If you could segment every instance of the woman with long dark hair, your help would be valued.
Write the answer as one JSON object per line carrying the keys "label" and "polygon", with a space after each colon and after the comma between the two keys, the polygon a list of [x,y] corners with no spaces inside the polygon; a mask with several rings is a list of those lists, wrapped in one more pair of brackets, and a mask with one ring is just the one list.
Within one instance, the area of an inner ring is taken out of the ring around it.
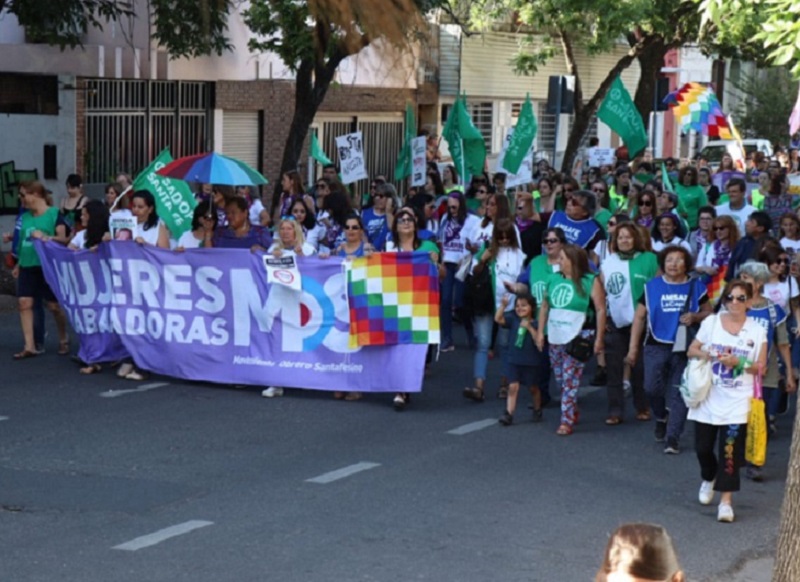
{"label": "woman with long dark hair", "polygon": [[345,220],[354,213],[352,208],[349,196],[337,181],[331,184],[331,191],[324,199],[324,204],[322,208],[325,214],[318,219],[321,224],[325,227],[325,235],[320,240],[320,245],[325,247],[330,250],[337,249],[345,240]]}
{"label": "woman with long dark hair", "polygon": [[217,213],[213,211],[212,204],[210,199],[206,199],[198,204],[194,211],[190,230],[183,233],[176,243],[176,250],[182,250],[202,247],[206,236],[212,236],[217,226]]}
{"label": "woman with long dark hair", "polygon": [[325,234],[325,230],[322,224],[318,223],[313,211],[307,205],[304,199],[297,199],[292,204],[290,211],[295,220],[301,225],[306,243],[312,246],[316,252],[319,250],[320,240]]}
{"label": "woman with long dark hair", "polygon": [[68,246],[70,249],[77,250],[90,249],[94,248],[102,242],[105,234],[109,232],[109,212],[104,202],[99,200],[90,200],[81,208],[81,230],[74,235]]}
{"label": "woman with long dark hair", "polygon": [[604,338],[606,327],[606,301],[605,292],[599,279],[590,271],[587,252],[577,245],[565,244],[562,249],[559,259],[560,272],[549,279],[540,311],[538,324],[537,347],[542,352],[546,339],[549,343],[549,355],[552,369],[555,373],[557,384],[562,387],[561,408],[561,423],[557,431],[558,436],[571,435],[579,417],[577,403],[578,389],[585,364],[588,358],[577,355],[584,343],[593,344],[593,353],[598,354],[604,352]]}
{"label": "woman with long dark hair", "polygon": [[137,222],[136,228],[133,237],[135,241],[140,244],[147,244],[164,248],[169,248],[169,232],[163,222],[159,218],[155,206],[155,200],[152,194],[148,191],[141,190],[134,193],[131,202],[131,211]]}

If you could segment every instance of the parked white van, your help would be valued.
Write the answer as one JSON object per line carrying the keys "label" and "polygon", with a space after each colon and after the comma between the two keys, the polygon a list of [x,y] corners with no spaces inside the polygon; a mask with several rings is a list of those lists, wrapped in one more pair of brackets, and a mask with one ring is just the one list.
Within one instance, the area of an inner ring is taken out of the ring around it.
{"label": "parked white van", "polygon": [[[735,158],[736,154],[739,150],[739,144],[734,140],[714,140],[708,142],[699,155],[708,160],[710,168],[715,169],[720,165],[723,154],[728,153]],[[772,146],[769,140],[765,139],[742,139],[745,150],[745,158],[748,159],[752,152],[758,151],[763,153],[767,157],[771,157],[773,154]]]}

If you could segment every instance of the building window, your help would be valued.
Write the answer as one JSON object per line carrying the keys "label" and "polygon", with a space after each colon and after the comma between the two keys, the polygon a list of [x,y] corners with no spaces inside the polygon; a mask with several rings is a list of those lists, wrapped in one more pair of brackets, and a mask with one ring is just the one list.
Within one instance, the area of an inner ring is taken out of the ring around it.
{"label": "building window", "polygon": [[493,122],[493,102],[489,101],[485,102],[467,102],[467,110],[475,126],[480,132],[484,139],[487,153],[492,152],[492,140],[494,123]]}
{"label": "building window", "polygon": [[48,76],[2,73],[0,77],[0,113],[11,114],[59,115],[58,97],[58,80],[56,76]]}

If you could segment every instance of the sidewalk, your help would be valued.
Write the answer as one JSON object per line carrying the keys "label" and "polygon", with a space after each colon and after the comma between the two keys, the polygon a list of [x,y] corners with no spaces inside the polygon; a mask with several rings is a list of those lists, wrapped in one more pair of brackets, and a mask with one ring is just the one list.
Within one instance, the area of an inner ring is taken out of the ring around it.
{"label": "sidewalk", "polygon": [[770,582],[772,577],[772,572],[774,561],[772,556],[754,558],[749,560],[739,569],[735,572],[726,574],[713,578],[710,582]]}

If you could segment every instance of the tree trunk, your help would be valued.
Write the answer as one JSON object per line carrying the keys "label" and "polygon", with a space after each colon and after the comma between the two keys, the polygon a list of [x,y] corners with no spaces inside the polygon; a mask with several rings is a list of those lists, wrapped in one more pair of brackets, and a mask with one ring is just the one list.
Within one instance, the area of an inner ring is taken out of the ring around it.
{"label": "tree trunk", "polygon": [[650,114],[654,108],[654,101],[656,90],[656,83],[663,65],[665,56],[670,49],[662,38],[658,38],[641,52],[637,57],[641,70],[641,74],[634,97],[634,103],[642,117],[646,132],[649,128]]}
{"label": "tree trunk", "polygon": [[[599,107],[615,78],[624,70],[631,65],[641,51],[647,48],[655,39],[651,37],[645,37],[634,45],[609,71],[592,97],[586,103],[582,103],[582,92],[578,93],[581,86],[577,68],[574,63],[568,62],[572,55],[572,51],[565,51],[565,57],[568,61],[567,68],[576,76],[575,87],[575,115],[574,120],[565,151],[561,169],[562,173],[571,174],[572,166],[582,139],[588,128],[592,117],[596,114]],[[564,40],[562,35],[562,46]],[[579,105],[579,96],[581,100]]]}
{"label": "tree trunk", "polygon": [[796,414],[785,493],[781,514],[781,522],[776,553],[776,560],[772,578],[772,582],[797,582],[800,578],[800,414]]}

